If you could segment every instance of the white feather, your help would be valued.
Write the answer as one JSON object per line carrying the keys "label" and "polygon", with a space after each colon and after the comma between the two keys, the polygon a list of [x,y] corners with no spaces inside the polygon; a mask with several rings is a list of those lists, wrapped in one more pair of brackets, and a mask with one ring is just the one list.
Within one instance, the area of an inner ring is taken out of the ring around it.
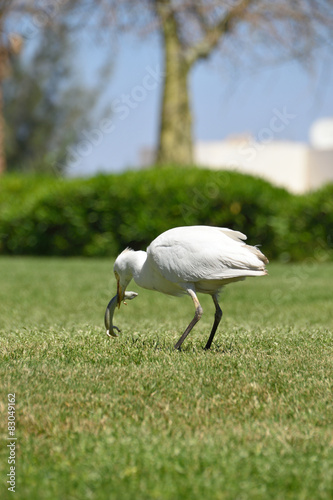
{"label": "white feather", "polygon": [[[206,226],[188,226],[171,229],[158,236],[149,246],[146,252],[136,252],[126,249],[118,258],[115,265],[115,270],[120,276],[128,274],[128,278],[133,277],[137,284],[145,288],[156,290],[166,294],[177,295],[185,291],[190,283],[195,291],[211,294],[217,292],[225,284],[243,279],[249,276],[259,276],[267,274],[265,265],[268,261],[258,248],[245,244],[246,235],[226,228],[221,228]],[[126,261],[128,270],[120,272],[117,268],[122,261]],[[207,281],[211,281],[211,286],[207,286]]]}
{"label": "white feather", "polygon": [[[114,269],[117,280],[117,294],[116,298],[118,305],[125,296],[125,290],[132,278],[141,287],[172,295],[180,295],[187,292],[191,297],[195,307],[195,316],[174,347],[179,350],[183,342],[195,324],[200,320],[202,313],[202,308],[196,294],[198,292],[212,295],[216,310],[214,322],[211,333],[205,348],[209,350],[222,315],[217,298],[222,286],[232,282],[242,280],[250,276],[259,276],[267,274],[265,267],[268,260],[258,248],[245,244],[246,236],[242,233],[225,228],[221,228],[205,226],[190,226],[171,229],[158,236],[149,246],[146,252],[126,249],[116,259]],[[105,325],[112,324],[112,318]]]}

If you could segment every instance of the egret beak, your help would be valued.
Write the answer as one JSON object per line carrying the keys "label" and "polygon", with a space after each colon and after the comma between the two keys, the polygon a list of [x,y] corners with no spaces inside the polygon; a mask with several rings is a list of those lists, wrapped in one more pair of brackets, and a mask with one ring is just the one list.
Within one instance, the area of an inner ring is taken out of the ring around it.
{"label": "egret beak", "polygon": [[119,310],[122,300],[123,302],[124,296],[125,294],[120,285],[120,281],[118,279],[117,282],[117,305]]}

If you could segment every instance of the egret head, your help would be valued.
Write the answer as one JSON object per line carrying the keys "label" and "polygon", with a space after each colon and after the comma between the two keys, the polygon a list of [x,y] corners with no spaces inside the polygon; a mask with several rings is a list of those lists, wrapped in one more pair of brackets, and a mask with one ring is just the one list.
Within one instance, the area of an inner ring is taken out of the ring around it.
{"label": "egret head", "polygon": [[114,265],[114,273],[117,281],[117,285],[118,307],[119,308],[121,303],[124,299],[126,288],[130,282],[133,276],[133,274],[130,263],[130,255],[133,251],[128,248],[122,252],[117,258]]}

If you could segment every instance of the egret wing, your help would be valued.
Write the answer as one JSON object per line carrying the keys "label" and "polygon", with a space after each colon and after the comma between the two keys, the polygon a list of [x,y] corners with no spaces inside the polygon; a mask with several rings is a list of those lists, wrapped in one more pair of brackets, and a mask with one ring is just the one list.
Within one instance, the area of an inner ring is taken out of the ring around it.
{"label": "egret wing", "polygon": [[246,235],[229,229],[204,226],[191,226],[171,229],[162,234],[151,243],[147,250],[148,258],[154,267],[166,279],[173,282],[194,282],[202,280],[219,280],[230,279],[238,277],[265,274],[265,263],[267,259],[257,248],[245,244]]}

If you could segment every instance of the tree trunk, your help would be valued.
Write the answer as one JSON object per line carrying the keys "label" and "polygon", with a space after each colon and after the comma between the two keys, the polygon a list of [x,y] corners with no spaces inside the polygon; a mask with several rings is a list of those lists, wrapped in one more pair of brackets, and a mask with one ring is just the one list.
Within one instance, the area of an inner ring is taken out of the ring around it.
{"label": "tree trunk", "polygon": [[[7,166],[6,162],[5,147],[5,122],[3,108],[3,82],[6,77],[8,73],[8,50],[5,44],[1,44],[0,47],[0,175],[4,173]],[[0,33],[3,27],[2,16],[0,11]],[[1,39],[0,43],[3,41]]]}
{"label": "tree trunk", "polygon": [[163,22],[163,30],[165,53],[165,75],[160,128],[159,133],[159,141],[156,160],[158,165],[174,163],[185,165],[190,165],[193,161],[192,148],[192,123],[188,91],[187,81],[190,68],[182,55],[182,48],[178,37],[176,20],[172,16],[168,16]]}
{"label": "tree trunk", "polygon": [[0,83],[0,175],[6,170],[6,166],[5,145],[5,126],[3,114],[3,94],[1,85],[1,81]]}

